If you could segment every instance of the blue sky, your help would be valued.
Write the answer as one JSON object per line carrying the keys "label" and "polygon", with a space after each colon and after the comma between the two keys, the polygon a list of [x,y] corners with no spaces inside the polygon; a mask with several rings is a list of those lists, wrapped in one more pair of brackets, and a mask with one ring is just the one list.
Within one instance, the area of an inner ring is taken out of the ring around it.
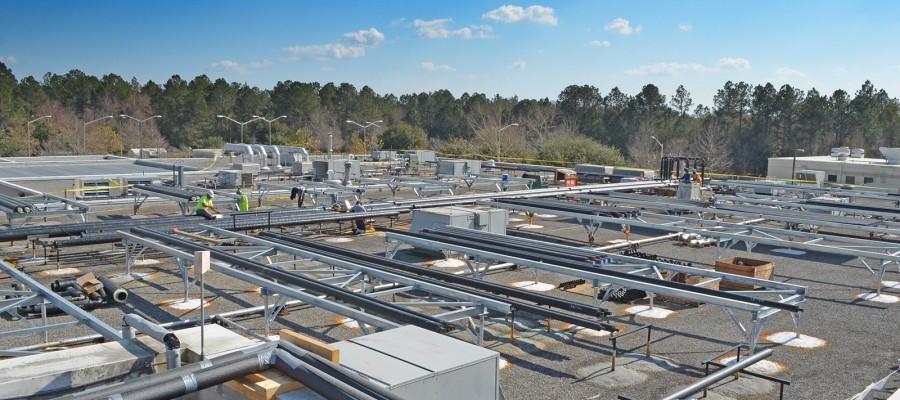
{"label": "blue sky", "polygon": [[74,68],[99,77],[108,73],[163,83],[175,73],[188,80],[201,74],[269,89],[278,81],[350,82],[360,88],[367,84],[379,94],[401,94],[448,89],[457,97],[465,92],[554,99],[568,84],[593,85],[605,93],[614,86],[635,95],[645,83],[654,83],[668,96],[682,83],[692,94],[695,103],[710,105],[716,90],[728,80],[793,85],[805,91],[814,87],[827,94],[838,88],[854,93],[867,78],[896,98],[900,93],[900,2],[883,0],[863,1],[549,1],[520,3],[480,1],[129,1],[31,1],[3,1],[0,29],[0,58],[19,79],[31,75],[40,80],[45,72],[63,74]]}

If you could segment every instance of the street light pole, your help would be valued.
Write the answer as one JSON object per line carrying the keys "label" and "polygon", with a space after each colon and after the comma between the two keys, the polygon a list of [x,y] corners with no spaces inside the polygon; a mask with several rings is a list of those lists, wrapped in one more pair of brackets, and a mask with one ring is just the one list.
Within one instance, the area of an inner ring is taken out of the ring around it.
{"label": "street light pole", "polygon": [[122,118],[128,118],[133,120],[139,123],[139,158],[141,159],[143,158],[142,135],[142,125],[145,121],[156,118],[162,118],[162,115],[155,115],[147,118],[141,119],[136,118],[125,114],[120,114],[119,117]]}
{"label": "street light pole", "polygon": [[114,118],[112,114],[108,116],[102,117],[91,121],[85,122],[83,125],[83,136],[82,151],[82,155],[86,154],[86,129],[87,125],[103,120]]}
{"label": "street light pole", "polygon": [[795,149],[793,157],[792,165],[791,178],[790,178],[793,184],[796,184],[795,178],[794,173],[795,175],[795,171],[797,152],[803,153],[806,151],[803,149]]}
{"label": "street light pole", "polygon": [[365,121],[366,125],[362,125],[356,122],[351,120],[347,120],[346,123],[353,124],[362,128],[363,132],[364,150],[368,153],[368,144],[366,134],[366,129],[371,126],[375,126],[380,128],[380,126],[376,124],[384,122],[381,120],[379,120],[372,122]]}
{"label": "street light pole", "polygon": [[[515,126],[519,126],[519,124],[517,123],[512,123],[498,130],[498,135],[499,137],[499,133],[511,127]],[[499,162],[500,156],[500,149],[502,145],[503,144],[498,142],[497,154],[497,158]]]}
{"label": "street light pole", "polygon": [[26,131],[27,147],[26,156],[31,156],[31,145],[30,124],[47,118],[52,118],[52,116],[50,115],[46,115],[33,120],[26,123]]}
{"label": "street light pole", "polygon": [[253,117],[256,118],[261,119],[268,123],[268,136],[269,146],[273,145],[272,144],[271,129],[271,123],[279,119],[283,118],[287,118],[287,116],[286,115],[282,115],[271,120],[269,120],[263,117],[254,115]]}
{"label": "street light pole", "polygon": [[650,137],[658,144],[659,144],[661,148],[660,153],[661,167],[660,174],[662,174],[662,159],[664,156],[664,147],[662,143],[654,136],[651,135]]}
{"label": "street light pole", "polygon": [[244,122],[240,122],[224,115],[217,115],[217,118],[223,118],[231,121],[240,125],[241,129],[240,143],[244,143],[243,136],[244,126],[259,119],[264,119],[261,117],[256,117],[250,120]]}

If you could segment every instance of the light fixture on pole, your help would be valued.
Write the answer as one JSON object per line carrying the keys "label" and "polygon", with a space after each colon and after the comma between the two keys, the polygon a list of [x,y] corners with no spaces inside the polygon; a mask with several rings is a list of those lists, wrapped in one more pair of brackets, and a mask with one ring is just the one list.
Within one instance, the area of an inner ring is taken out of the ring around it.
{"label": "light fixture on pole", "polygon": [[384,121],[379,120],[372,122],[366,121],[364,126],[363,125],[351,120],[347,120],[346,123],[353,124],[362,128],[363,132],[363,140],[365,148],[363,149],[368,153],[368,143],[366,135],[366,129],[371,126],[375,126],[379,128],[382,127],[376,124]]}
{"label": "light fixture on pole", "polygon": [[30,124],[39,121],[43,119],[52,118],[52,116],[50,115],[46,115],[33,120],[26,123],[26,131],[27,147],[26,156],[31,156],[31,143]]}
{"label": "light fixture on pole", "polygon": [[654,136],[651,135],[650,137],[658,144],[660,145],[661,149],[660,153],[661,159],[664,155],[664,147],[662,143]]}
{"label": "light fixture on pole", "polygon": [[[498,130],[498,134],[503,131],[511,127],[518,126],[520,125],[517,123],[512,123]],[[497,158],[499,162],[500,156],[500,149],[502,145],[502,143],[498,142],[497,154]]]}
{"label": "light fixture on pole", "polygon": [[244,126],[259,119],[264,119],[261,117],[256,117],[250,120],[244,122],[240,122],[224,115],[217,115],[217,118],[223,118],[231,121],[240,125],[241,129],[240,143],[244,143],[243,136]]}
{"label": "light fixture on pole", "polygon": [[795,148],[793,157],[792,166],[791,176],[790,178],[793,184],[796,184],[795,177],[796,158],[798,152],[803,153],[806,151],[803,149],[796,149]]}
{"label": "light fixture on pole", "polygon": [[114,118],[113,114],[105,117],[98,118],[94,120],[86,122],[83,125],[83,137],[82,150],[82,154],[86,154],[86,129],[87,125],[92,124],[92,123],[104,120]]}
{"label": "light fixture on pole", "polygon": [[270,146],[272,145],[271,128],[271,123],[279,119],[283,118],[287,118],[287,116],[286,115],[282,115],[271,120],[269,120],[263,117],[254,115],[253,117],[256,118],[261,119],[268,123],[268,141]]}
{"label": "light fixture on pole", "polygon": [[145,121],[156,118],[162,118],[162,115],[156,115],[142,119],[140,119],[124,114],[120,114],[119,117],[122,118],[128,118],[133,120],[139,123],[139,146],[138,148],[139,158],[143,158],[142,134],[142,125]]}

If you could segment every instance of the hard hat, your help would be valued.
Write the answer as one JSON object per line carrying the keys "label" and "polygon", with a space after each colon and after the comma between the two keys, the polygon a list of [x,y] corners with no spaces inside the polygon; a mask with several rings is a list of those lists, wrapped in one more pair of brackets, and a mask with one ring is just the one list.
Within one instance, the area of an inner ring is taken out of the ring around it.
{"label": "hard hat", "polygon": [[214,192],[211,190],[210,190],[207,195],[211,198],[215,196]]}

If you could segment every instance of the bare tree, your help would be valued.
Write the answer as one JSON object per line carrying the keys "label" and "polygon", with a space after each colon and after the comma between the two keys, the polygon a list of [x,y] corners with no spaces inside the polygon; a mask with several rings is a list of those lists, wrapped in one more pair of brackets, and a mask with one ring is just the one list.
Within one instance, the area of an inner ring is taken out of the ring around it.
{"label": "bare tree", "polygon": [[708,171],[719,173],[728,173],[732,172],[733,160],[728,145],[728,139],[723,125],[716,118],[709,118],[704,123],[697,135],[696,142],[696,148],[699,156],[706,160],[706,167]]}
{"label": "bare tree", "polygon": [[635,135],[631,140],[627,147],[628,155],[628,165],[633,167],[648,168],[655,168],[659,163],[661,152],[660,146],[648,135]]}

